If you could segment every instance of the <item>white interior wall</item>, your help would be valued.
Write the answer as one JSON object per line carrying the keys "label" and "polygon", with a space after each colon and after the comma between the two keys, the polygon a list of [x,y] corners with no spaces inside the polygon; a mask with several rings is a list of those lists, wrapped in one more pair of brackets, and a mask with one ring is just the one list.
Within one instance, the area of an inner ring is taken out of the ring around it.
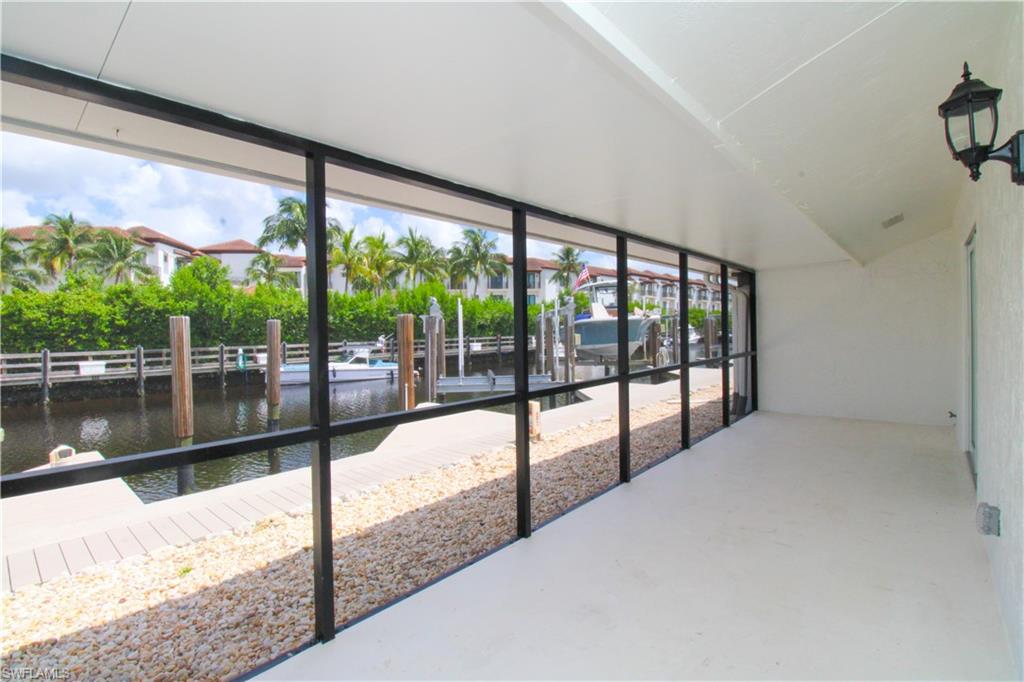
{"label": "white interior wall", "polygon": [[758,272],[758,301],[759,405],[762,409],[792,413],[937,425],[952,424],[947,412],[959,410],[958,382],[955,367],[959,367],[957,324],[960,314],[953,232],[952,228],[897,250],[863,267],[850,261]]}
{"label": "white interior wall", "polygon": [[[985,538],[996,588],[1020,674],[1024,672],[1024,543],[1022,528],[1024,521],[1024,188],[1010,183],[1008,167],[995,161],[982,165],[982,178],[975,184],[965,177],[954,221],[956,260],[959,269],[961,322],[957,339],[960,344],[957,369],[960,386],[967,386],[968,375],[967,348],[966,254],[964,246],[973,228],[975,232],[977,372],[977,500],[1001,508],[1002,536]],[[1024,127],[1024,23],[1020,6],[1014,22],[1010,22],[1004,35],[1005,55],[993,71],[977,72],[988,84],[1005,89],[1000,105],[1000,127],[997,144],[1004,143],[1011,132]],[[965,417],[958,426],[958,438],[962,448],[967,449],[969,421]],[[960,414],[967,416],[969,409],[966,389],[960,389]]]}

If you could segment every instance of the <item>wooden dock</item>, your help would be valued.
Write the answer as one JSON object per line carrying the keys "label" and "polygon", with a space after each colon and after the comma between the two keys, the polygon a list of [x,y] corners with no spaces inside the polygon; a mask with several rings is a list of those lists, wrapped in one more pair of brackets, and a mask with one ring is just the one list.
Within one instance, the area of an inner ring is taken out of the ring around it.
{"label": "wooden dock", "polygon": [[[137,383],[142,392],[146,379],[154,377],[170,377],[172,369],[170,348],[150,349],[139,347],[135,349],[73,352],[10,353],[0,354],[0,386],[48,386],[64,383],[108,381],[129,381]],[[267,345],[222,345],[214,347],[192,347],[191,352],[192,375],[219,375],[222,379],[230,374],[266,370]],[[510,355],[514,349],[512,336],[467,337],[462,352],[471,358],[481,355]],[[330,359],[338,359],[350,350],[370,348],[372,357],[387,359],[394,358],[396,347],[393,340],[386,340],[382,345],[377,342],[332,342],[327,345]],[[309,344],[282,343],[282,362],[286,364],[303,364],[309,362]],[[445,357],[458,357],[458,339],[450,338],[444,341]],[[414,341],[414,359],[424,358],[425,342],[419,339]],[[533,349],[532,337],[528,348]]]}
{"label": "wooden dock", "polygon": [[[2,567],[4,590],[14,590],[87,569],[94,565],[147,553],[169,545],[183,545],[217,533],[244,527],[276,512],[297,510],[308,511],[311,506],[310,470],[306,467],[149,504],[142,504],[121,479],[117,479],[1,500],[3,520],[4,553]],[[484,410],[479,410],[399,426],[373,451],[332,461],[332,492],[338,497],[459,461],[514,443],[514,415]],[[543,433],[549,434],[596,419],[605,419],[617,414],[617,386],[613,383],[581,391],[589,400],[542,412]],[[658,384],[631,384],[631,406],[635,407],[678,396],[678,382]],[[99,453],[83,453],[76,457],[99,458]]]}

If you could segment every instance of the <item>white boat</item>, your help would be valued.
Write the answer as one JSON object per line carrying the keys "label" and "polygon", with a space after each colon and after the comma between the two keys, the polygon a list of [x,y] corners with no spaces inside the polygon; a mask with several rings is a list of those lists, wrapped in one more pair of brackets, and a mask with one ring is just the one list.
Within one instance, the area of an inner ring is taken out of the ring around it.
{"label": "white boat", "polygon": [[[574,323],[575,331],[579,338],[576,349],[580,358],[601,361],[613,360],[617,357],[618,347],[617,329],[618,325],[617,284],[613,282],[596,282],[586,284],[578,288],[578,292],[586,293],[590,301],[590,311],[577,316]],[[642,314],[628,314],[628,355],[631,356],[641,344],[648,328],[655,319]],[[609,311],[609,306],[617,311],[613,316]]]}
{"label": "white boat", "polygon": [[692,325],[688,325],[688,342],[691,344],[699,343],[702,339],[701,335],[697,331]]}
{"label": "white boat", "polygon": [[[398,363],[377,359],[371,359],[369,349],[356,350],[349,358],[342,361],[328,363],[330,383],[342,382],[393,379],[397,379],[398,369]],[[309,384],[309,364],[284,364],[281,368],[281,384]]]}

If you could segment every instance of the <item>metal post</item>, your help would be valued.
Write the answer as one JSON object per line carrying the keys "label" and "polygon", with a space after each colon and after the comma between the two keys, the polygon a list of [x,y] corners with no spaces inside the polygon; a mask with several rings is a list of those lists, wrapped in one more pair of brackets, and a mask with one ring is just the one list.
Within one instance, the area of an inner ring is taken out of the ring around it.
{"label": "metal post", "polygon": [[41,353],[41,376],[40,381],[42,402],[45,404],[49,403],[50,398],[49,394],[50,382],[50,351],[44,348]]}
{"label": "metal post", "polygon": [[[191,445],[194,434],[191,359],[190,330],[190,318],[186,316],[170,316],[169,323],[171,362],[172,414],[172,425],[177,447]],[[177,494],[183,495],[195,490],[194,465],[188,464],[177,467]]]}
{"label": "metal post", "polygon": [[[282,364],[286,364],[288,361],[288,346],[287,342],[282,341],[279,345],[280,349],[280,357]],[[268,345],[268,353],[269,351],[269,343]],[[280,334],[277,336],[280,337]]]}
{"label": "metal post", "polygon": [[437,348],[437,326],[439,318],[431,314],[423,315],[424,339],[424,383],[426,387],[426,398],[428,402],[436,401],[436,390],[438,377],[437,364],[438,353]]}
{"label": "metal post", "polygon": [[535,357],[536,368],[535,370],[537,374],[541,374],[545,373],[545,304],[542,302],[540,314],[537,319],[537,327]]}
{"label": "metal post", "polygon": [[729,378],[730,362],[728,358],[730,353],[729,336],[729,305],[728,266],[722,263],[720,267],[721,309],[721,339],[720,344],[722,360],[722,397],[723,401],[722,412],[722,420],[723,426],[730,426],[730,383]]}
{"label": "metal post", "polygon": [[528,373],[527,339],[528,325],[526,283],[527,274],[526,213],[522,208],[515,208],[513,212],[513,288],[514,334],[513,351],[515,386],[516,488],[516,503],[517,535],[521,538],[530,537],[532,530],[530,481],[529,436]]}
{"label": "metal post", "polygon": [[566,309],[565,342],[564,340],[565,356],[566,382],[570,383],[575,381],[576,358],[575,355],[575,333],[574,329],[575,315],[575,303],[571,299]]}
{"label": "metal post", "polygon": [[677,310],[676,315],[668,315],[669,335],[673,351],[672,363],[677,363],[681,362],[681,349],[680,345],[681,323],[681,316]]}
{"label": "metal post", "polygon": [[[266,334],[268,354],[265,378],[267,409],[267,429],[272,432],[279,430],[280,418],[281,388],[281,367],[287,346],[280,341],[281,335],[281,321],[274,319],[267,319]],[[281,473],[281,461],[277,450],[272,448],[268,452],[268,464],[270,473]]]}
{"label": "metal post", "polygon": [[629,321],[627,250],[627,242],[625,236],[620,235],[616,236],[617,279],[617,325],[618,351],[617,355],[619,418],[619,477],[621,482],[629,482],[631,478],[630,453],[629,398]]}
{"label": "metal post", "polygon": [[135,349],[136,392],[138,397],[142,397],[145,393],[145,382],[144,355],[143,346],[137,345]]}
{"label": "metal post", "polygon": [[[689,329],[688,316],[689,306],[688,283],[688,255],[680,251],[679,256],[680,290],[680,324],[679,335],[681,340],[679,349],[681,366],[680,371],[681,423],[681,441],[682,449],[690,449],[690,397],[689,376],[690,372],[689,361]],[[685,323],[686,328],[682,329]]]}
{"label": "metal post", "polygon": [[[545,312],[544,358],[546,366],[544,372],[550,374],[552,381],[557,381],[557,371],[555,363],[555,323],[554,325],[555,316]],[[549,321],[548,317],[552,318]]]}
{"label": "metal post", "polygon": [[560,364],[558,352],[558,348],[560,335],[560,316],[559,299],[556,295],[551,316],[552,335],[551,352],[552,363],[551,370],[553,381],[558,381],[560,376]]}
{"label": "metal post", "polygon": [[226,350],[225,345],[221,343],[218,349],[219,377],[219,381],[221,388],[224,388],[226,383]]}
{"label": "metal post", "polygon": [[[437,343],[436,368],[437,378],[446,377],[446,343],[445,322],[443,316],[437,316]],[[435,399],[436,397],[436,389],[435,391]]]}
{"label": "metal post", "polygon": [[312,494],[315,637],[319,642],[333,639],[335,632],[332,520],[331,513],[331,469],[329,427],[330,417],[328,362],[327,238],[326,221],[325,159],[321,151],[306,154],[306,184],[307,224],[306,255],[309,294],[308,298],[310,389],[310,423],[320,433],[311,446],[311,480]]}
{"label": "metal post", "polygon": [[457,299],[457,322],[458,344],[458,368],[460,384],[464,378],[465,372],[464,341],[463,312],[462,300],[461,297]]}

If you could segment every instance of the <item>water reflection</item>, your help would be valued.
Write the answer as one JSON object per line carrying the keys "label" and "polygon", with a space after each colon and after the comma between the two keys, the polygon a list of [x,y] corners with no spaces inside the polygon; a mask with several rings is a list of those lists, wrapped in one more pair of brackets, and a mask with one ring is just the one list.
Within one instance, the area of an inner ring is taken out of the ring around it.
{"label": "water reflection", "polygon": [[[66,443],[80,451],[97,450],[108,458],[172,447],[176,444],[172,432],[170,394],[153,392],[141,397],[117,397],[5,407],[3,413],[2,472],[7,475],[46,463],[46,455],[55,446]],[[264,386],[260,383],[223,388],[195,386],[194,395],[194,442],[198,443],[267,431],[267,411]],[[398,385],[385,380],[330,385],[330,409],[332,421],[398,410]],[[202,490],[265,475],[270,472],[269,454],[262,452],[195,465],[196,484]],[[305,385],[282,385],[281,430],[309,425],[309,388]],[[127,477],[126,481],[145,502],[174,497],[177,473],[172,469]],[[392,431],[389,427],[332,440],[332,459],[373,450]],[[281,471],[310,465],[309,445],[305,444],[278,449]],[[449,402],[479,397],[469,393],[448,396]],[[417,386],[417,401],[425,401],[425,386]],[[548,404],[544,408],[569,400],[564,396]],[[494,367],[496,373],[508,373],[508,367]],[[510,404],[498,410],[511,413],[514,409]],[[477,365],[477,372],[488,369]]]}

